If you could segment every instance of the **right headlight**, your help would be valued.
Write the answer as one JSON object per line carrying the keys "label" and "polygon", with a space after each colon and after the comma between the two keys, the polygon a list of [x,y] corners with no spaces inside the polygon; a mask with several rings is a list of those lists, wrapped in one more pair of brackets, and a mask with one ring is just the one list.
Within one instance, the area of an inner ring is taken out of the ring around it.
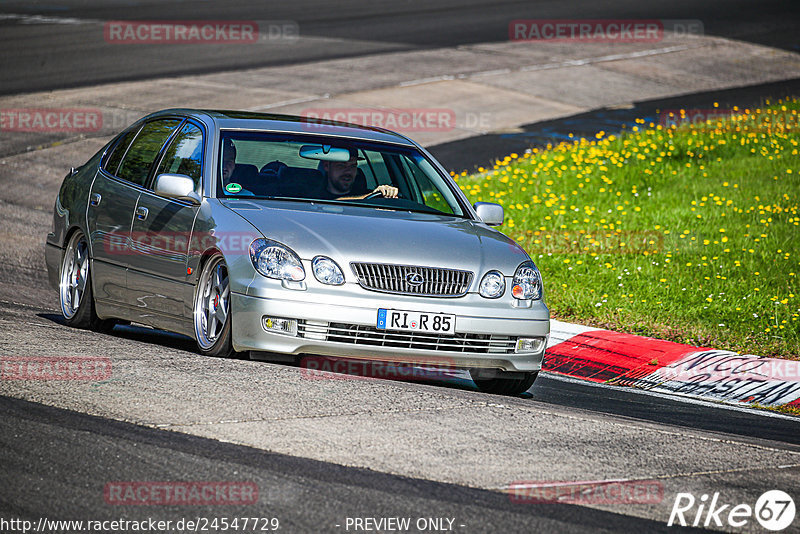
{"label": "right headlight", "polygon": [[523,300],[537,300],[541,299],[542,293],[542,283],[540,273],[532,261],[525,261],[516,270],[512,284],[512,294],[516,299]]}
{"label": "right headlight", "polygon": [[486,273],[482,279],[479,288],[479,294],[483,297],[493,299],[501,297],[505,290],[505,279],[499,271],[494,270]]}
{"label": "right headlight", "polygon": [[272,240],[260,238],[253,241],[249,248],[250,258],[253,265],[258,272],[267,277],[281,280],[294,281],[302,281],[305,277],[305,272],[301,262],[296,253],[288,247]]}

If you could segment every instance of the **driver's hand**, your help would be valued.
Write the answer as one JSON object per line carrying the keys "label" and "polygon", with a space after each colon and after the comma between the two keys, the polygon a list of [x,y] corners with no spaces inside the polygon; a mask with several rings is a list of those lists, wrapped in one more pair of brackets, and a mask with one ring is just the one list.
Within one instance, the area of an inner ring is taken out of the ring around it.
{"label": "driver's hand", "polygon": [[388,198],[397,198],[399,192],[398,188],[388,185],[378,185],[372,193],[380,193],[383,197]]}

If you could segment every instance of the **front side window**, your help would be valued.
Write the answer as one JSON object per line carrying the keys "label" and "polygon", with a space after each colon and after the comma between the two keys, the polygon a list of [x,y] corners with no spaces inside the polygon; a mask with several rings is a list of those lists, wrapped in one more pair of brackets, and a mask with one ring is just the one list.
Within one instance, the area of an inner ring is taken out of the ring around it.
{"label": "front side window", "polygon": [[144,186],[154,161],[169,137],[182,121],[178,119],[168,119],[164,120],[156,120],[145,124],[131,145],[123,159],[116,174],[120,178]]}
{"label": "front side window", "polygon": [[195,191],[199,190],[202,173],[203,134],[199,126],[188,122],[175,137],[163,157],[156,174],[173,173],[186,175],[193,179],[195,186]]}
{"label": "front side window", "polygon": [[[447,214],[464,217],[465,210],[446,180],[426,157],[415,148],[335,138],[254,132],[223,131],[220,146],[220,163],[217,173],[217,196],[231,198],[265,198],[282,200],[343,202],[376,208]],[[398,196],[388,196],[387,189]]]}

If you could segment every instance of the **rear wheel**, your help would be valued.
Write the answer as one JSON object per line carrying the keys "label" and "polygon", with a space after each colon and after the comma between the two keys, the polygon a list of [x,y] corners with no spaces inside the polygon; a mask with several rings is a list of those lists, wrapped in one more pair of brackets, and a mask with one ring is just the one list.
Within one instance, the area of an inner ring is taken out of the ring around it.
{"label": "rear wheel", "polygon": [[91,262],[87,240],[81,231],[76,231],[71,237],[65,250],[61,265],[59,289],[59,296],[61,311],[66,324],[73,327],[88,329],[104,332],[110,331],[116,322],[112,319],[100,319],[96,314],[92,290],[91,271]]}
{"label": "rear wheel", "polygon": [[518,395],[527,391],[533,384],[538,376],[538,372],[507,372],[495,370],[470,369],[470,374],[474,382],[480,391],[488,393],[503,395]]}
{"label": "rear wheel", "polygon": [[221,255],[215,255],[208,260],[203,267],[195,293],[193,319],[196,338],[199,351],[205,355],[223,357],[231,357],[234,353],[231,336],[230,297],[229,277],[227,267]]}

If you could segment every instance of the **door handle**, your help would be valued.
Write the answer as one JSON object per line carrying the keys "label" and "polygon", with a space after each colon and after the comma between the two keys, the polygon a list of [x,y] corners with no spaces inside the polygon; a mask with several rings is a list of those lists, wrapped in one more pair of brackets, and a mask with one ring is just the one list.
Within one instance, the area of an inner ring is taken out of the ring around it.
{"label": "door handle", "polygon": [[148,214],[148,209],[145,207],[138,207],[136,211],[136,215],[137,219],[141,220],[145,220],[147,218]]}
{"label": "door handle", "polygon": [[100,194],[96,193],[95,193],[91,195],[90,200],[90,205],[93,206],[98,206],[100,203],[102,198]]}

